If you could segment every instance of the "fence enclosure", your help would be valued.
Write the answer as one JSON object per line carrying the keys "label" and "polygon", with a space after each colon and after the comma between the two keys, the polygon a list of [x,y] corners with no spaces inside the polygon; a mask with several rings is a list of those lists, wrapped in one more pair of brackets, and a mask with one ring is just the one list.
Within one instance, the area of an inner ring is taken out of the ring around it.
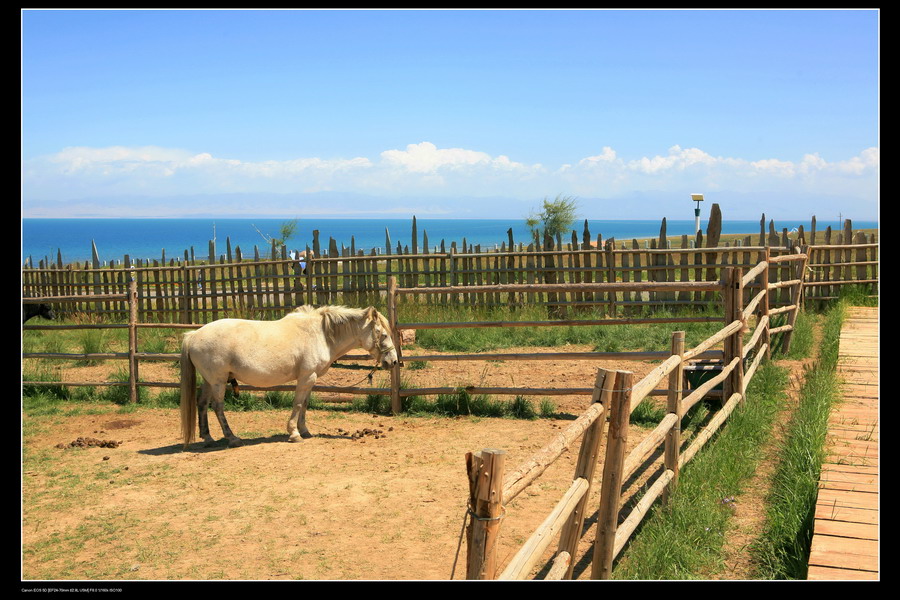
{"label": "fence enclosure", "polygon": [[[524,579],[530,576],[554,540],[557,545],[545,579],[572,579],[576,554],[600,457],[598,450],[605,422],[608,422],[596,528],[591,559],[591,579],[609,579],[614,560],[653,503],[661,497],[664,502],[677,484],[679,471],[719,429],[738,404],[746,400],[746,388],[770,348],[768,296],[785,286],[767,283],[772,264],[763,261],[745,274],[738,268],[727,268],[721,281],[726,326],[690,350],[685,348],[683,331],[672,333],[670,356],[637,383],[630,372],[598,369],[589,408],[564,431],[512,473],[504,473],[505,461],[497,461],[503,450],[489,449],[466,457],[470,483],[467,579]],[[505,505],[537,478],[564,452],[582,438],[572,484],[547,517],[501,571],[497,563],[496,545],[489,543],[499,535]],[[627,452],[630,413],[662,382],[666,382],[667,416],[631,450]],[[687,446],[683,447],[680,424],[685,414],[716,385],[723,384],[722,406]],[[663,445],[662,465],[646,484],[647,490],[620,524],[624,481],[654,461],[654,452]],[[687,388],[684,373],[691,362],[719,343],[724,347],[718,375],[693,389]],[[794,261],[801,270],[808,257],[800,253],[778,259],[777,266]],[[743,294],[754,280],[760,282],[760,291],[746,303]],[[798,299],[801,282],[795,282],[793,297]],[[789,309],[796,314],[798,306]]]}

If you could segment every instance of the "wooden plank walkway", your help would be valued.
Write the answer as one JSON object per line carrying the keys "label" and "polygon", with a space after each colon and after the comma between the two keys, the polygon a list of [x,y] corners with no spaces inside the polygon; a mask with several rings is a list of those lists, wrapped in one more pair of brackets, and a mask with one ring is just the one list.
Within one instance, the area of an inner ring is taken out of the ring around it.
{"label": "wooden plank walkway", "polygon": [[878,308],[851,307],[848,312],[840,337],[838,372],[841,382],[842,401],[833,409],[829,426],[829,453],[821,473],[807,580],[876,580],[880,579],[879,562],[879,415]]}

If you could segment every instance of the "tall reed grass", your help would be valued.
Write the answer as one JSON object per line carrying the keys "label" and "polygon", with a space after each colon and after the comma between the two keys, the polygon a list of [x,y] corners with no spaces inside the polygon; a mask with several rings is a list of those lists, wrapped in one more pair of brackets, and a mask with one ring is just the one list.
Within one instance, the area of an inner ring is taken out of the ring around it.
{"label": "tall reed grass", "polygon": [[773,478],[768,504],[765,530],[752,547],[758,577],[762,579],[806,579],[809,551],[820,472],[825,457],[829,415],[834,404],[840,400],[839,383],[835,372],[837,361],[840,331],[847,305],[842,301],[826,314],[819,357],[814,365],[805,371],[799,397],[799,403],[790,421],[781,447],[779,464]]}
{"label": "tall reed grass", "polygon": [[724,427],[682,471],[678,486],[667,506],[656,504],[636,535],[620,556],[613,573],[614,579],[661,580],[685,580],[705,578],[707,573],[719,571],[724,557],[723,545],[735,499],[739,498],[747,480],[753,475],[783,399],[788,380],[787,370],[772,363],[764,363],[749,385],[746,402],[735,410]]}
{"label": "tall reed grass", "polygon": [[[789,382],[789,370],[775,363],[764,363],[749,385],[746,403],[733,413],[725,427],[683,471],[669,507],[657,505],[620,558],[612,575],[619,579],[703,579],[720,572],[725,558],[724,544],[735,502],[740,502],[744,485],[755,472],[766,443],[773,438],[773,427],[783,418]],[[787,435],[776,450],[778,465],[767,500],[765,529],[750,548],[754,579],[804,579],[819,472],[821,467],[828,415],[837,390],[834,370],[844,307],[841,303],[822,317],[803,313],[798,316],[790,358],[801,358],[812,352],[819,353],[814,366],[804,372],[798,407],[790,414]],[[813,331],[821,319],[822,339],[817,344]]]}

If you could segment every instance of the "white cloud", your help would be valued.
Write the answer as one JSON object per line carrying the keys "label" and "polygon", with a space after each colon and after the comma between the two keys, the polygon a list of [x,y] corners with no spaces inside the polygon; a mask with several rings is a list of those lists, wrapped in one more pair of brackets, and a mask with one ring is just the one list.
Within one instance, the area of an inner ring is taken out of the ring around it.
{"label": "white cloud", "polygon": [[670,147],[668,156],[655,156],[651,158],[644,157],[629,163],[629,168],[645,173],[655,173],[674,169],[681,170],[697,165],[712,166],[723,159],[716,159],[710,155],[696,148],[682,149],[679,145]]}
{"label": "white cloud", "polygon": [[517,170],[526,168],[520,163],[512,162],[507,156],[501,155],[495,158],[483,152],[456,148],[439,149],[432,142],[424,142],[417,144],[408,144],[405,150],[386,150],[380,154],[384,164],[392,166],[400,166],[413,173],[433,173],[443,169],[453,169],[471,167],[484,167],[505,170]]}
{"label": "white cloud", "polygon": [[617,156],[616,152],[611,148],[607,146],[602,149],[602,153],[600,155],[588,157],[582,160],[581,162],[612,162],[616,160]]}
{"label": "white cloud", "polygon": [[795,165],[791,162],[777,159],[763,159],[749,163],[754,173],[758,174],[790,177],[796,173]]}
{"label": "white cloud", "polygon": [[879,149],[872,147],[844,160],[829,161],[812,152],[795,161],[775,157],[747,158],[714,156],[699,148],[671,146],[666,153],[626,159],[609,146],[603,146],[598,153],[552,169],[515,161],[506,156],[461,148],[440,148],[428,141],[406,145],[405,149],[387,149],[374,160],[364,157],[340,158],[300,157],[288,160],[248,161],[163,147],[68,147],[56,154],[22,162],[23,206],[27,213],[29,202],[83,198],[113,198],[131,195],[159,197],[199,194],[255,193],[288,193],[331,191],[395,197],[483,197],[502,196],[533,204],[535,199],[564,193],[593,198],[611,198],[639,192],[657,192],[672,196],[703,189],[749,194],[780,193],[846,194],[870,200],[877,195]]}

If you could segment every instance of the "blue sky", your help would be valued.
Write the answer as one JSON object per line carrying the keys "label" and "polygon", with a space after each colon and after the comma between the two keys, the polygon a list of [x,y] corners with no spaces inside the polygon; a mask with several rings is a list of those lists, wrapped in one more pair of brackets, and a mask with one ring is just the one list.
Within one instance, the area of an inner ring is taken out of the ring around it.
{"label": "blue sky", "polygon": [[757,218],[762,211],[780,218],[832,217],[831,211],[860,219],[877,218],[879,201],[879,13],[873,10],[797,11],[182,11],[22,11],[22,216],[305,216],[524,217],[545,198],[576,196],[585,218],[692,218],[690,192],[701,192],[729,218]]}

